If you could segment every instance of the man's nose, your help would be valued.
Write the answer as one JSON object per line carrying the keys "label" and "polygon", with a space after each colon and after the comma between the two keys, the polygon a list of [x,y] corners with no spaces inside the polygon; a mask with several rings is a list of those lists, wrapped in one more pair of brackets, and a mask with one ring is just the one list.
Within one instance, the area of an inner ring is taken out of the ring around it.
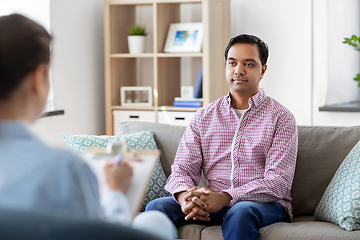
{"label": "man's nose", "polygon": [[235,70],[235,74],[238,75],[244,75],[245,74],[245,70],[243,66],[244,65],[239,64],[239,66],[238,64]]}

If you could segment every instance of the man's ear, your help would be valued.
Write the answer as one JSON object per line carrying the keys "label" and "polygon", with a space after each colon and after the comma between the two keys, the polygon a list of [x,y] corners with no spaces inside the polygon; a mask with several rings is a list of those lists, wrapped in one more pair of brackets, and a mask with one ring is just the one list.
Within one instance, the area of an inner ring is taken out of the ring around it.
{"label": "man's ear", "polygon": [[261,71],[260,79],[262,79],[263,78],[265,73],[267,69],[267,65],[265,63],[263,66],[262,64]]}

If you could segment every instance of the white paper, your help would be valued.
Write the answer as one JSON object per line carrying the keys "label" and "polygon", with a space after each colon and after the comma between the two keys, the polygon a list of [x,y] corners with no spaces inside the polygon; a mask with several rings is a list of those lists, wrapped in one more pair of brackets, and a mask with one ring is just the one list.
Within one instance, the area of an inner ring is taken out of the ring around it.
{"label": "white paper", "polygon": [[[133,176],[130,184],[125,194],[128,198],[132,211],[136,214],[140,210],[143,198],[144,198],[150,179],[157,161],[157,156],[153,155],[140,155],[139,157],[142,161],[131,161],[130,163],[133,168]],[[103,169],[105,162],[110,160],[110,157],[98,157],[91,153],[83,153],[83,158],[88,164],[95,174],[98,180],[99,189],[100,197],[107,193],[109,189],[106,182],[104,173]]]}

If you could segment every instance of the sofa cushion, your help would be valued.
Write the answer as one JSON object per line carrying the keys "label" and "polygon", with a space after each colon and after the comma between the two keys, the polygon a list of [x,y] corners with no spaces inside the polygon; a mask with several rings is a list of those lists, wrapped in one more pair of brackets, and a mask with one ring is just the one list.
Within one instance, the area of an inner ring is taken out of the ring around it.
{"label": "sofa cushion", "polygon": [[145,122],[123,122],[119,124],[120,129],[118,134],[128,134],[141,131],[148,131],[150,130],[154,132],[155,136],[155,140],[159,149],[160,149],[161,154],[160,158],[166,177],[170,176],[171,170],[171,166],[174,160],[177,149],[181,139],[186,127],[185,126],[181,126],[165,124]]}
{"label": "sofa cushion", "polygon": [[339,225],[343,228],[349,231],[360,229],[360,142],[358,142],[356,146],[351,150],[338,169],[324,193],[319,204],[316,209],[314,216],[316,220],[328,221]]}
{"label": "sofa cushion", "polygon": [[201,239],[212,240],[222,240],[223,238],[222,233],[221,226],[210,226],[212,227],[205,228],[201,233]]}
{"label": "sofa cushion", "polygon": [[344,239],[351,240],[360,239],[360,231],[348,232],[344,230],[337,225],[331,223],[325,222],[313,221],[312,215],[307,217],[302,217],[294,218],[292,223],[281,222],[269,225],[260,229],[261,236],[260,236],[259,240],[276,240],[283,239],[281,240],[307,239],[311,240],[318,239]]}
{"label": "sofa cushion", "polygon": [[[208,228],[207,226],[195,224],[188,224],[190,225],[185,225],[178,228],[178,238],[181,239],[190,239],[194,240],[197,239],[201,239],[202,231],[207,228]],[[221,238],[214,238],[217,239],[221,239],[222,237],[221,228],[220,230],[220,234]],[[207,240],[209,239],[204,238]]]}
{"label": "sofa cushion", "polygon": [[[65,142],[66,146],[70,149],[74,151],[78,154],[82,154],[89,147],[104,148],[113,140],[114,136],[108,136],[104,135],[100,136],[90,135],[73,135],[61,133],[61,135]],[[143,201],[141,211],[144,211],[147,203],[154,199],[161,197],[169,196],[170,194],[164,189],[167,179],[164,172],[159,160],[156,165]],[[130,149],[157,149],[156,143],[154,139],[154,133],[151,131],[143,131],[130,134],[123,134],[124,137]]]}
{"label": "sofa cushion", "polygon": [[293,206],[293,212],[294,216],[308,215],[313,216],[315,209],[319,202],[325,190],[337,169],[345,157],[360,139],[360,127],[325,127],[299,126],[298,131],[299,141],[297,160],[295,173],[292,190]]}
{"label": "sofa cushion", "polygon": [[[305,217],[295,217],[292,223],[281,222],[269,225],[260,229],[260,234],[259,240],[280,240],[278,239],[286,240],[307,239],[311,240],[318,239],[342,239],[353,240],[360,239],[360,231],[356,231],[348,232],[344,230],[337,225],[326,222],[313,221],[313,216],[307,216]],[[221,226],[216,226],[208,227],[199,225],[189,224],[179,228],[179,238],[184,239],[219,240],[223,240]]]}

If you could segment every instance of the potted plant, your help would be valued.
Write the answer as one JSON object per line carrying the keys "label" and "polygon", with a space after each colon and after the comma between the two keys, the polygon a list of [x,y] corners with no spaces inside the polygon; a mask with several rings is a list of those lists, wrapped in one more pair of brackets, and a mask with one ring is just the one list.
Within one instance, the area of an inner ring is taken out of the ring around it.
{"label": "potted plant", "polygon": [[145,26],[133,25],[128,28],[128,32],[129,36],[128,37],[128,41],[129,53],[132,54],[137,54],[144,53],[145,51],[145,41],[147,33],[146,32],[146,28]]}
{"label": "potted plant", "polygon": [[[360,37],[358,37],[355,35],[354,35],[350,38],[343,38],[346,40],[342,42],[348,44],[351,46],[355,47],[355,50],[360,51]],[[360,87],[360,73],[353,79],[356,81],[358,81],[358,87]]]}

